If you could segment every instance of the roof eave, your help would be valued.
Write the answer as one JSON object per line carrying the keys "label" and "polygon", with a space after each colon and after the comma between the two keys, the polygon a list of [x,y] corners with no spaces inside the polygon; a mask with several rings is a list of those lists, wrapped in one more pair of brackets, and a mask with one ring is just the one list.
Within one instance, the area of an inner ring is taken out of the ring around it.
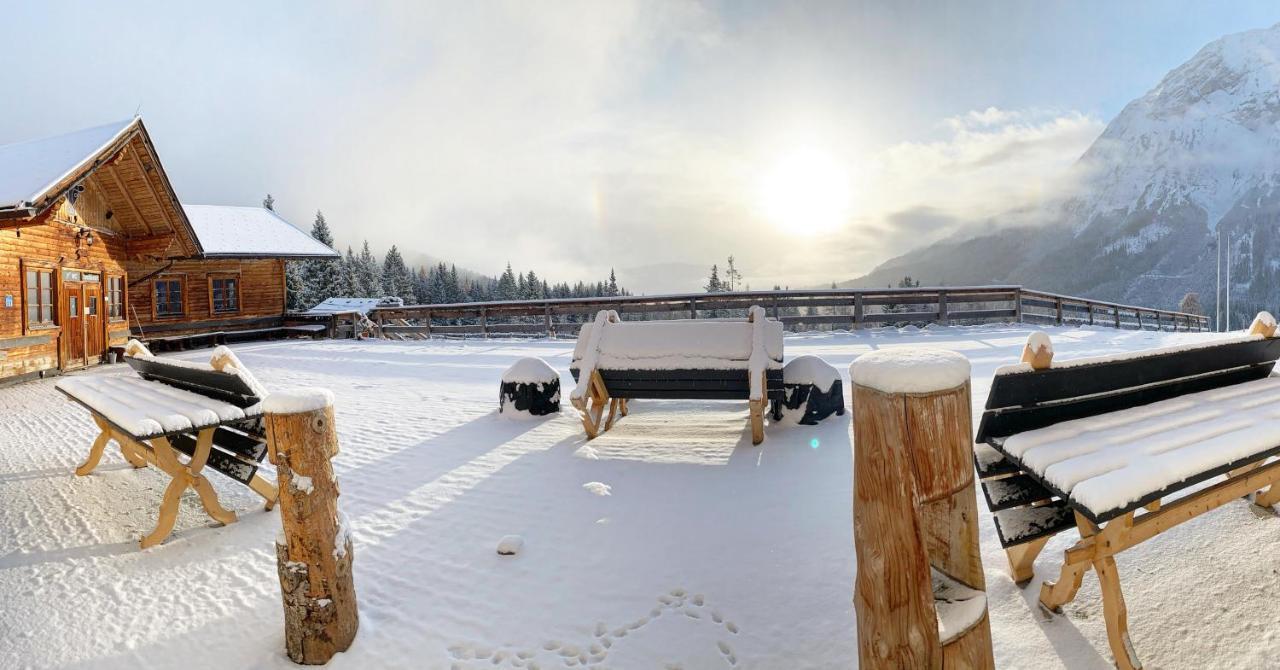
{"label": "roof eave", "polygon": [[341,258],[341,255],[335,251],[328,254],[268,253],[241,253],[229,252],[225,253],[207,252],[200,257],[205,258],[238,259],[334,259]]}

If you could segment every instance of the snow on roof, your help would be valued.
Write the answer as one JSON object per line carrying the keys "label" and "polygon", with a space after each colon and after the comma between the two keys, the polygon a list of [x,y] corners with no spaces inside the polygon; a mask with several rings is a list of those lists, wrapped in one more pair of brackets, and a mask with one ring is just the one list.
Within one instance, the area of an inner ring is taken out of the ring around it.
{"label": "snow on roof", "polygon": [[182,204],[183,208],[198,238],[206,256],[249,257],[339,257],[338,253],[281,218],[274,212],[261,207],[248,207]]}
{"label": "snow on roof", "polygon": [[103,149],[132,127],[136,119],[129,119],[64,134],[0,146],[0,209],[20,208],[39,199],[45,192],[89,161]]}
{"label": "snow on roof", "polygon": [[365,316],[380,303],[380,298],[350,298],[330,297],[301,314],[307,316],[324,316],[332,314],[357,312]]}

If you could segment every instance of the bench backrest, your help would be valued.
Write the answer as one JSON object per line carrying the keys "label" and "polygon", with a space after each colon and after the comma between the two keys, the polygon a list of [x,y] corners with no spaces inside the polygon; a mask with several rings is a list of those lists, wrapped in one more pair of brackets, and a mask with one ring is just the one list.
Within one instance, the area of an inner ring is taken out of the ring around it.
{"label": "bench backrest", "polygon": [[246,408],[257,404],[262,400],[245,380],[238,375],[200,366],[184,365],[155,358],[126,356],[124,360],[143,378],[223,401],[241,408]]}
{"label": "bench backrest", "polygon": [[[599,342],[601,356],[607,360],[625,359],[635,362],[635,368],[606,365],[604,369],[657,369],[681,367],[693,370],[710,366],[697,364],[699,360],[736,364],[731,367],[746,370],[753,348],[753,323],[743,320],[682,319],[609,323]],[[765,353],[772,363],[780,365],[783,358],[783,327],[782,322],[767,320],[763,324]],[[585,356],[593,325],[584,323],[575,346],[572,368]],[[678,365],[683,360],[688,360],[688,365]]]}
{"label": "bench backrest", "polygon": [[1018,370],[995,374],[976,440],[980,443],[1074,419],[1107,413],[1201,391],[1233,385],[1266,377],[1280,356],[1280,338],[1255,337],[1215,344],[1139,352],[1131,356],[1076,363],[1065,361],[1045,370]]}

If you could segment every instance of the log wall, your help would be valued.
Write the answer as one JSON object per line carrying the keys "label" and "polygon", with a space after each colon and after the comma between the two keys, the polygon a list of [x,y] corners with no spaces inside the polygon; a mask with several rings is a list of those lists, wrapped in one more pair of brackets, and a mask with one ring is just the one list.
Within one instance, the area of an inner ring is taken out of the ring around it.
{"label": "log wall", "polygon": [[[213,259],[166,262],[129,263],[131,285],[129,289],[130,321],[136,334],[148,337],[161,337],[212,331],[280,325],[272,320],[282,318],[285,311],[284,264],[280,259]],[[179,277],[183,279],[185,315],[179,317],[158,317],[154,309],[154,283],[156,278]],[[239,310],[232,313],[214,313],[211,297],[210,279],[215,276],[233,276],[239,278]]]}

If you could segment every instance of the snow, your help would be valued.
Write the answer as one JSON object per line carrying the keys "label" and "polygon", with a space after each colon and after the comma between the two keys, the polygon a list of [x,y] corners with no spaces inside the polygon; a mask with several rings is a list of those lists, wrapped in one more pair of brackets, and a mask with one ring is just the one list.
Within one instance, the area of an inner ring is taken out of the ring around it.
{"label": "snow", "polygon": [[[734,320],[689,319],[685,320],[644,321],[609,323],[599,338],[596,366],[602,369],[660,370],[675,369],[731,369],[748,367],[756,340],[756,328],[742,319]],[[772,368],[781,368],[783,352],[783,326],[777,321],[761,320],[759,327],[765,366]],[[575,360],[584,360],[592,352],[591,343],[600,327],[597,323],[582,327],[575,349]]]}
{"label": "snow", "polygon": [[333,405],[335,396],[332,391],[324,388],[312,387],[308,388],[295,388],[273,393],[261,403],[262,411],[269,414],[295,414],[320,410]]}
{"label": "snow", "polygon": [[931,567],[931,579],[940,641],[944,644],[970,629],[980,621],[987,608],[987,600],[985,592],[973,589]]}
{"label": "snow", "polygon": [[381,299],[375,298],[343,298],[329,297],[300,315],[305,316],[327,316],[332,314],[356,312],[367,317],[370,311],[379,305]]}
{"label": "snow", "polygon": [[1027,336],[1026,348],[1034,352],[1038,352],[1043,350],[1053,354],[1053,346],[1052,341],[1048,334],[1042,331],[1034,331]]}
{"label": "snow", "polygon": [[1274,330],[1277,325],[1275,317],[1267,311],[1260,311],[1257,315],[1246,332],[1254,332],[1256,327],[1260,327],[1269,330]]}
{"label": "snow", "polygon": [[[564,375],[573,356],[569,341],[437,339],[428,341],[291,340],[233,345],[236,355],[270,388],[331,387],[341,452],[332,460],[349,537],[362,626],[352,648],[329,663],[331,669],[382,668],[564,668],[567,660],[617,668],[719,668],[804,670],[856,666],[850,413],[815,425],[773,429],[762,446],[751,446],[744,401],[636,401],[610,431],[587,444],[578,418],[567,412],[536,423],[500,420],[493,402],[495,378],[519,358],[538,355]],[[135,376],[125,365],[100,368],[0,389],[0,668],[167,668],[179,657],[186,670],[297,668],[285,656],[274,545],[281,523],[250,490],[214,473],[208,478],[239,522],[212,526],[193,495],[184,496],[173,537],[142,553],[136,540],[152,529],[168,477],[152,468],[134,470],[111,445],[93,476],[72,476],[98,432],[84,410],[55,391],[55,381]],[[1271,667],[1280,639],[1266,634],[1280,607],[1267,584],[1274,583],[1280,519],[1254,513],[1243,500],[1170,530],[1118,557],[1134,641],[1148,668]],[[1050,540],[1026,589],[1013,585],[986,505],[980,501],[978,525],[997,668],[1108,669],[1110,653],[1096,578],[1090,573],[1063,615],[1044,619],[1035,602],[1042,580],[1056,578],[1064,550],[1079,539],[1071,531]],[[924,346],[963,353],[972,365],[974,417],[979,417],[996,367],[1018,359],[1031,328],[1017,325],[932,328],[909,334],[896,329],[787,335],[788,356],[817,355],[844,371],[855,358],[877,350]],[[1083,357],[1209,340],[1212,334],[1117,331],[1101,328],[1047,328],[1060,357]],[[495,554],[499,539],[516,532],[528,542],[515,559]],[[582,489],[585,482],[612,483],[612,496],[595,496]],[[206,350],[160,356],[207,362]]]}
{"label": "snow", "polygon": [[[1065,359],[1055,359],[1049,369],[1058,369],[1144,358],[1159,355],[1192,351],[1202,348],[1215,346],[1227,343],[1236,343],[1265,339],[1259,335],[1238,334],[1232,335],[1216,335],[1205,332],[1203,339],[1172,345],[1132,351],[1120,351],[1112,353]],[[1020,362],[1001,366],[994,371],[996,375],[1029,373],[1034,371],[1030,364]]]}
{"label": "snow", "polygon": [[110,421],[134,436],[145,437],[217,425],[223,422],[255,415],[253,409],[245,410],[225,402],[156,382],[147,381],[137,377],[70,377],[58,381],[56,387],[100,413]]}
{"label": "snow", "polygon": [[824,393],[829,392],[833,384],[841,378],[836,368],[817,356],[809,355],[801,355],[788,361],[783,369],[784,384],[805,384],[812,385]]}
{"label": "snow", "polygon": [[134,129],[136,119],[129,119],[60,135],[0,146],[0,209],[22,207],[39,199],[49,189],[87,164],[100,152],[119,138]]}
{"label": "snow", "polygon": [[338,253],[286,221],[273,211],[260,207],[250,207],[207,205],[192,205],[183,203],[182,207],[201,245],[205,256],[224,257],[266,256],[279,257],[318,257],[339,258]]}
{"label": "snow", "polygon": [[314,485],[311,477],[300,475],[295,472],[291,474],[291,484],[294,489],[304,494],[309,495],[314,491]]}
{"label": "snow", "polygon": [[583,485],[583,489],[590,493],[599,496],[607,496],[611,495],[611,486],[600,482],[589,482],[584,484]]}
{"label": "snow", "polygon": [[220,369],[224,372],[236,375],[252,390],[254,395],[261,399],[268,397],[270,393],[257,379],[249,369],[245,366],[231,349],[225,346],[219,346],[214,349],[210,358],[210,365],[221,358],[231,365],[225,365]]}
{"label": "snow", "polygon": [[541,358],[535,357],[526,357],[519,360],[508,368],[503,374],[501,380],[505,383],[540,384],[550,383],[559,379],[559,373]]}
{"label": "snow", "polygon": [[849,370],[851,381],[855,384],[888,393],[927,393],[952,389],[966,382],[970,376],[970,361],[959,353],[934,348],[894,348],[878,350],[862,356],[853,362]]}
{"label": "snow", "polygon": [[143,343],[136,339],[130,339],[127,343],[124,351],[125,355],[140,358],[155,358],[152,353]]}
{"label": "snow", "polygon": [[524,543],[524,539],[518,535],[507,535],[502,537],[497,546],[496,550],[499,555],[508,556],[515,555],[519,553],[523,547]]}
{"label": "snow", "polygon": [[1250,382],[1192,394],[1111,413],[1061,423],[1008,437],[1002,448],[1034,472],[1097,515],[1120,508],[1198,474],[1254,455],[1280,444],[1280,377],[1270,377]]}

